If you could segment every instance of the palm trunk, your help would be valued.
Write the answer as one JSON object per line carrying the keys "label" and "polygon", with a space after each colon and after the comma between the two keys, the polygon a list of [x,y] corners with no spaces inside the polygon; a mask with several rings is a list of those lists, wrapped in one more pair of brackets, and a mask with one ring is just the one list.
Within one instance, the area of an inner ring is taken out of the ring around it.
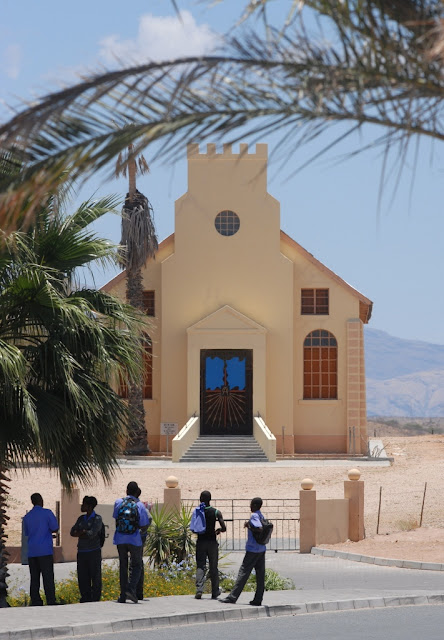
{"label": "palm trunk", "polygon": [[[126,448],[125,453],[131,455],[141,455],[149,453],[148,438],[145,422],[145,413],[143,401],[143,378],[138,385],[129,385],[128,392],[128,403],[130,411],[129,432],[129,436]],[[127,300],[129,304],[143,311],[143,294],[142,277],[141,268],[127,271],[127,278],[126,282],[127,290]]]}
{"label": "palm trunk", "polygon": [[136,193],[136,172],[137,168],[135,159],[132,154],[133,146],[131,143],[128,148],[129,152],[128,165],[128,175],[129,187],[128,191],[129,201],[132,202]]}
{"label": "palm trunk", "polygon": [[9,576],[7,568],[7,562],[8,554],[6,550],[6,538],[7,540],[6,527],[8,517],[6,514],[6,502],[8,494],[8,488],[5,482],[10,482],[10,479],[6,475],[7,470],[0,461],[0,608],[10,607],[7,601],[7,577]]}

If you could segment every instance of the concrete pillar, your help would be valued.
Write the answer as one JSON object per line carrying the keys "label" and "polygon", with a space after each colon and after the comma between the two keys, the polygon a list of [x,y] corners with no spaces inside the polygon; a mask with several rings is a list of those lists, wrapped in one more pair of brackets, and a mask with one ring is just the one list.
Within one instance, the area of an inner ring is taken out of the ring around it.
{"label": "concrete pillar", "polygon": [[301,483],[302,490],[300,492],[300,553],[310,553],[313,546],[316,546],[316,491],[311,490],[315,483],[310,479],[306,478]]}
{"label": "concrete pillar", "polygon": [[167,508],[180,510],[181,506],[181,490],[178,486],[178,479],[174,476],[169,476],[166,480],[166,487],[164,490],[164,506]]}
{"label": "concrete pillar", "polygon": [[349,539],[355,542],[364,539],[364,482],[359,480],[361,474],[358,469],[351,469],[348,473],[349,480],[344,482],[344,498],[349,499]]}
{"label": "concrete pillar", "polygon": [[79,497],[80,491],[76,488],[72,488],[70,494],[62,487],[61,494],[60,517],[60,543],[62,548],[63,558],[63,562],[68,562],[75,561],[77,556],[77,545],[78,539],[70,536],[70,531],[80,514],[80,502]]}

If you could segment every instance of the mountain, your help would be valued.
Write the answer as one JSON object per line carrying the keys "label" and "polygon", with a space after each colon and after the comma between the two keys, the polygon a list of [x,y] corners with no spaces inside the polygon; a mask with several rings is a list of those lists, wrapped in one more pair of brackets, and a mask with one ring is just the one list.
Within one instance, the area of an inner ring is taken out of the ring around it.
{"label": "mountain", "polygon": [[407,340],[391,336],[385,332],[365,327],[365,336],[367,391],[367,410],[369,416],[444,417],[444,345],[437,345],[421,341]]}

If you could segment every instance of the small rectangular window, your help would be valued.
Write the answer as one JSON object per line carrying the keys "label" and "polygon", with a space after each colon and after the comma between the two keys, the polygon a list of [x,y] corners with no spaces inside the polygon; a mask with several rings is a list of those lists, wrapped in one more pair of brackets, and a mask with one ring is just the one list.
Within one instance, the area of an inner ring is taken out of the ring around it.
{"label": "small rectangular window", "polygon": [[155,317],[155,290],[149,291],[143,291],[143,304],[144,310],[147,316]]}
{"label": "small rectangular window", "polygon": [[329,315],[329,289],[301,289],[301,315]]}

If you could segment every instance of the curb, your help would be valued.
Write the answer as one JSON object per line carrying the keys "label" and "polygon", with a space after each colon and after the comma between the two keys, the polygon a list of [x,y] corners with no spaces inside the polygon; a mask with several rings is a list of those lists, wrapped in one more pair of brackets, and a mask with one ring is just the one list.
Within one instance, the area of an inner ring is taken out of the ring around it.
{"label": "curb", "polygon": [[208,623],[273,617],[336,611],[413,605],[444,604],[444,593],[426,595],[410,595],[383,597],[360,598],[351,600],[326,600],[295,604],[272,605],[255,608],[232,605],[233,608],[224,608],[219,611],[215,611],[165,616],[158,616],[139,618],[109,622],[82,623],[55,627],[46,627],[0,632],[0,640],[43,640],[51,638],[61,638],[103,633],[108,633],[174,626],[190,625],[198,623]]}
{"label": "curb", "polygon": [[404,560],[400,559],[393,559],[363,555],[330,549],[325,549],[318,547],[312,547],[311,554],[327,557],[335,557],[352,561],[383,566],[392,566],[400,568],[435,571],[444,571],[444,563],[436,563]]}

